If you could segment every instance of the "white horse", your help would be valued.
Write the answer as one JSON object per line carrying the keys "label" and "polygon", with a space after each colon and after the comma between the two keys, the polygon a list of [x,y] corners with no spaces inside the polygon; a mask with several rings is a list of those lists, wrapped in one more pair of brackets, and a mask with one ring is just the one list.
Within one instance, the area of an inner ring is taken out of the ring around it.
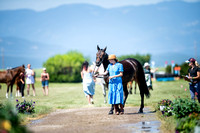
{"label": "white horse", "polygon": [[[102,88],[102,90],[104,98],[104,103],[107,103],[106,96],[106,90],[108,89],[105,82],[104,77],[97,77],[96,80],[96,84],[99,84]],[[96,72],[101,73],[103,73],[105,71],[102,63],[100,66],[101,67],[96,67],[95,61],[94,63],[93,61],[94,69],[94,73],[98,73]]]}

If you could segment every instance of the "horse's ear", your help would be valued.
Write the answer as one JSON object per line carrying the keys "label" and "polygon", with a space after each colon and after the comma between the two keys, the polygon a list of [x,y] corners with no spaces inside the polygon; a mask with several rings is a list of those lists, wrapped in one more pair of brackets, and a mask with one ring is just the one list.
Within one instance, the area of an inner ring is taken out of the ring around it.
{"label": "horse's ear", "polygon": [[100,49],[98,45],[97,44],[97,49],[99,52]]}
{"label": "horse's ear", "polygon": [[23,63],[22,67],[25,68],[25,65]]}
{"label": "horse's ear", "polygon": [[107,46],[102,50],[105,52],[107,48]]}

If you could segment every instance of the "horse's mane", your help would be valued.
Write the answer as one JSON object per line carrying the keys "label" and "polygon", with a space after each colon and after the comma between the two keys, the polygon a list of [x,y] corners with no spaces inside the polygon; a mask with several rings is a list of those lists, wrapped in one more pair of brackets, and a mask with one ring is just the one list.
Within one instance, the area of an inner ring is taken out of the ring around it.
{"label": "horse's mane", "polygon": [[11,71],[18,71],[19,69],[17,68],[24,67],[25,68],[23,64],[22,66],[20,66],[12,68],[6,70],[9,74],[10,72]]}
{"label": "horse's mane", "polygon": [[22,66],[18,66],[19,67],[10,68],[6,70],[12,70],[20,67]]}
{"label": "horse's mane", "polygon": [[16,69],[20,67],[23,67],[23,64],[22,66],[18,66],[16,67],[7,69],[7,70],[11,70]]}

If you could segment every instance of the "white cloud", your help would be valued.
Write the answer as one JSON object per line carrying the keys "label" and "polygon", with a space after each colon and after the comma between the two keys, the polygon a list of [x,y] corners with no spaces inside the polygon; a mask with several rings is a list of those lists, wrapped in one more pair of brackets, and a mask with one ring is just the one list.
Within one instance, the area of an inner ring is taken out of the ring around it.
{"label": "white cloud", "polygon": [[197,20],[194,21],[182,24],[187,27],[191,27],[195,26],[199,24],[199,21]]}
{"label": "white cloud", "polygon": [[121,12],[124,14],[126,14],[130,12],[132,10],[128,9],[125,9]]}
{"label": "white cloud", "polygon": [[38,46],[35,45],[30,47],[32,48],[30,49],[34,50],[38,50]]}

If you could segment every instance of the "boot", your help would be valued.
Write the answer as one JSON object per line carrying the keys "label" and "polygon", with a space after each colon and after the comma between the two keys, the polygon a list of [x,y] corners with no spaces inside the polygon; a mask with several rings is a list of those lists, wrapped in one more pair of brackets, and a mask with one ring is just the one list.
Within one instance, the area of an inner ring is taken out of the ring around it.
{"label": "boot", "polygon": [[115,114],[118,115],[119,115],[119,110],[118,105],[114,105],[115,109]]}

